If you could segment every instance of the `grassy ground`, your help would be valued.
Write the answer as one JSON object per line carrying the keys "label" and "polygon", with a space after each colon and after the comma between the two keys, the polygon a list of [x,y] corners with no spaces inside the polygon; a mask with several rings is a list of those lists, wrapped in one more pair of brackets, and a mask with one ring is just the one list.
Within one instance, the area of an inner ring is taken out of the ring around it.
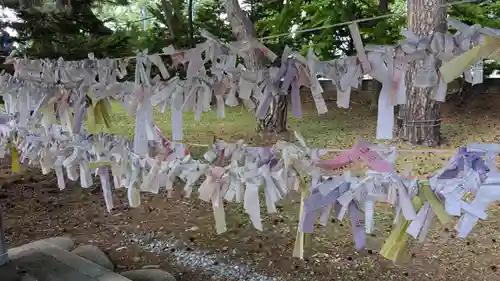
{"label": "grassy ground", "polygon": [[[63,192],[58,192],[53,175],[42,176],[35,172],[12,177],[6,173],[1,179],[2,187],[0,199],[7,214],[9,244],[17,245],[37,238],[65,234],[75,236],[81,243],[90,241],[108,250],[115,263],[121,268],[154,263],[185,274],[178,276],[178,280],[203,280],[199,276],[186,273],[189,269],[170,268],[171,263],[162,263],[170,254],[150,255],[123,238],[122,233],[156,233],[157,239],[176,237],[186,249],[201,249],[219,253],[222,260],[227,259],[245,264],[260,271],[289,280],[416,280],[500,280],[497,270],[500,254],[500,224],[498,204],[491,207],[487,221],[479,223],[467,239],[454,238],[453,225],[444,227],[436,225],[427,242],[422,245],[411,243],[403,261],[395,265],[381,258],[377,253],[391,229],[394,211],[385,205],[377,208],[375,233],[367,238],[368,251],[354,252],[348,221],[332,221],[328,227],[316,231],[307,252],[307,259],[302,261],[290,258],[297,221],[298,197],[292,196],[279,207],[279,215],[264,216],[265,230],[261,233],[252,228],[240,205],[228,204],[226,211],[229,232],[219,235],[215,235],[210,206],[196,199],[168,199],[163,195],[144,195],[142,207],[132,210],[126,209],[126,199],[121,191],[116,192],[119,209],[112,215],[105,214],[101,194],[92,194],[73,185]],[[313,107],[304,107],[304,118],[300,120],[290,117],[289,129],[300,131],[311,147],[348,148],[357,135],[372,141],[375,132],[375,114],[364,109],[365,105],[354,104],[350,110],[338,109],[330,105],[331,111],[325,116],[318,117]],[[443,133],[447,143],[443,148],[454,148],[472,141],[499,142],[500,134],[497,129],[500,123],[495,111],[497,102],[484,97],[461,109],[448,104],[443,110]],[[225,120],[218,120],[214,112],[203,114],[201,121],[193,121],[194,113],[184,113],[184,132],[186,142],[204,144],[211,142],[213,136],[228,141],[243,139],[253,145],[266,145],[275,141],[262,138],[255,133],[254,117],[243,108],[227,109]],[[451,153],[400,153],[397,166],[404,167],[410,164],[422,176],[432,173],[450,157]],[[111,133],[133,135],[134,120],[118,108],[114,112]],[[166,114],[155,114],[155,123],[168,135],[170,128],[170,116]],[[114,250],[125,243],[128,250],[119,253]],[[400,147],[409,147],[401,143],[394,143]]]}

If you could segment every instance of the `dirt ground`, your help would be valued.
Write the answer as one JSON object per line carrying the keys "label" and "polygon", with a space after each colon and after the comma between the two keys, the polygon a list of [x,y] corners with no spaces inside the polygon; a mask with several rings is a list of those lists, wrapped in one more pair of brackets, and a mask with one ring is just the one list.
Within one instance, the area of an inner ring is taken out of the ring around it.
{"label": "dirt ground", "polygon": [[[304,260],[292,259],[292,250],[296,229],[299,200],[294,195],[283,205],[279,205],[279,215],[264,216],[265,231],[261,232],[254,230],[239,204],[225,205],[229,232],[216,236],[210,205],[195,198],[187,199],[176,196],[169,198],[164,193],[157,195],[143,194],[141,207],[134,209],[128,209],[124,190],[114,190],[116,210],[107,214],[97,178],[96,189],[81,189],[77,183],[68,182],[65,190],[59,192],[54,174],[41,175],[38,169],[29,169],[19,175],[11,175],[8,164],[4,164],[0,173],[0,205],[4,214],[8,244],[13,247],[38,239],[64,235],[72,236],[78,243],[91,243],[98,246],[108,254],[119,271],[147,266],[160,266],[175,275],[178,280],[194,281],[215,278],[223,280],[219,273],[203,269],[221,265],[241,266],[283,280],[382,280],[500,280],[500,211],[499,204],[491,205],[486,221],[479,222],[467,239],[455,238],[453,226],[444,228],[437,224],[424,244],[411,243],[407,248],[407,253],[400,263],[394,264],[377,254],[390,231],[394,212],[386,206],[378,207],[374,233],[367,238],[367,249],[361,252],[354,251],[349,221],[333,221],[324,229],[318,229],[312,238]],[[497,140],[496,128],[500,125],[492,105],[488,105],[488,112],[461,108],[444,110],[449,125],[461,111],[470,123],[488,123],[492,136],[486,137],[488,141]],[[191,252],[195,255],[216,255],[217,261],[192,267],[189,262],[179,263],[179,253],[186,255]],[[146,246],[157,241],[170,241],[171,246],[162,249],[161,253],[152,253]],[[473,134],[474,127],[464,125],[464,134]],[[415,156],[421,163],[436,155]],[[415,161],[405,157],[404,162]],[[137,243],[137,237],[141,237],[141,243]],[[442,157],[442,163],[448,157]],[[472,114],[475,121],[470,120]],[[449,134],[450,139],[456,137]]]}

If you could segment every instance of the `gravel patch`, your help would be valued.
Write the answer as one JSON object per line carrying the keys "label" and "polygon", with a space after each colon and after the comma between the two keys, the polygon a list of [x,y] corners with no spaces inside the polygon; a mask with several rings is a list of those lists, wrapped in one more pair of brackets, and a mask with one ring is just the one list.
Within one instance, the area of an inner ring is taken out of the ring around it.
{"label": "gravel patch", "polygon": [[265,276],[244,265],[225,262],[220,261],[216,254],[205,251],[201,251],[193,249],[185,250],[181,245],[179,241],[174,238],[160,239],[155,237],[155,232],[150,233],[122,233],[123,236],[136,243],[145,250],[154,253],[169,253],[179,265],[197,270],[207,271],[212,275],[212,279],[217,280],[224,278],[228,280],[255,281],[281,281],[284,279],[277,277]]}

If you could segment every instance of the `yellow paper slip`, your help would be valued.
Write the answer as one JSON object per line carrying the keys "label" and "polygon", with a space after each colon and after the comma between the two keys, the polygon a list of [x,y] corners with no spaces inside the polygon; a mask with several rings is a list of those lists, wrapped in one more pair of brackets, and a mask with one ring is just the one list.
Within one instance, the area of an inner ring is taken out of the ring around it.
{"label": "yellow paper slip", "polygon": [[111,126],[111,118],[109,113],[111,110],[111,106],[108,100],[102,100],[101,107],[102,108],[101,113],[106,128],[110,128]]}
{"label": "yellow paper slip", "polygon": [[20,171],[19,156],[19,155],[14,145],[11,145],[11,169],[12,173],[16,173]]}
{"label": "yellow paper slip", "polygon": [[109,108],[107,105],[107,101],[105,100],[99,100],[96,104],[94,111],[96,115],[96,122],[99,124],[103,124],[107,127],[105,128],[110,128],[110,121]]}
{"label": "yellow paper slip", "polygon": [[447,62],[443,62],[443,64],[440,68],[440,72],[445,81],[445,82],[449,83],[459,76],[469,68],[476,62],[481,59],[487,58],[491,56],[495,56],[500,48],[500,39],[488,36],[485,36],[484,42],[480,45],[475,47],[461,55]]}
{"label": "yellow paper slip", "polygon": [[445,225],[452,221],[452,220],[451,216],[447,213],[442,203],[431,190],[429,185],[425,184],[423,184],[420,190],[421,190],[422,194],[426,201],[428,201],[433,211],[442,225]]}
{"label": "yellow paper slip", "polygon": [[87,110],[87,126],[90,132],[96,132],[97,128],[96,123],[94,109],[92,105],[90,105]]}
{"label": "yellow paper slip", "polygon": [[[401,218],[400,222],[394,227],[386,241],[382,247],[380,253],[383,257],[392,261],[395,263],[402,254],[408,240],[409,235],[406,232],[411,222]],[[416,211],[422,207],[423,203],[421,199],[415,196],[412,201]]]}
{"label": "yellow paper slip", "polygon": [[111,166],[115,164],[116,164],[116,162],[108,161],[101,161],[97,162],[93,162],[88,164],[89,169],[95,169],[100,167],[104,167]]}
{"label": "yellow paper slip", "polygon": [[94,109],[94,117],[96,124],[103,124],[103,119],[101,110],[100,101],[99,101],[95,104]]}
{"label": "yellow paper slip", "polygon": [[395,263],[403,251],[406,245],[408,238],[408,234],[405,233],[410,224],[410,222],[403,219],[403,222],[392,230],[391,233],[384,244],[380,251],[380,253],[383,257],[392,261]]}

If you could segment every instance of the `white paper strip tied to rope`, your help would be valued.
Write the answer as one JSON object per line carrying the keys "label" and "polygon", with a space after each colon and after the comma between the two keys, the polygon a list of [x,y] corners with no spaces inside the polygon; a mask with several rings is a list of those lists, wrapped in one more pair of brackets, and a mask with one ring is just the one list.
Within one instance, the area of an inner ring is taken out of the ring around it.
{"label": "white paper strip tied to rope", "polygon": [[368,59],[371,64],[372,70],[369,74],[372,78],[378,81],[383,85],[379,96],[378,105],[378,111],[376,137],[378,139],[393,139],[394,111],[393,109],[394,105],[391,92],[392,92],[392,77],[389,76],[393,73],[393,67],[394,49],[390,47],[372,46],[374,47],[368,46],[366,48],[372,51],[368,53]]}
{"label": "white paper strip tied to rope", "polygon": [[366,55],[362,41],[358,25],[356,22],[349,24],[349,28],[357,54],[358,59],[360,63],[364,74],[371,72],[371,66]]}
{"label": "white paper strip tied to rope", "polygon": [[308,50],[307,59],[298,53],[294,52],[293,55],[297,61],[296,66],[298,70],[298,74],[299,76],[298,81],[299,87],[304,86],[310,88],[313,99],[317,108],[318,114],[325,114],[328,110],[325,103],[323,96],[322,97],[323,90],[319,81],[316,75],[316,63],[318,60],[313,51],[310,49]]}
{"label": "white paper strip tied to rope", "polygon": [[421,59],[427,57],[426,49],[428,45],[427,41],[420,39],[407,30],[403,30],[401,34],[407,38],[399,42],[397,47],[378,45],[367,45],[365,49],[369,51],[368,58],[371,64],[372,71],[368,74],[383,85],[379,96],[378,107],[377,130],[376,139],[393,139],[394,113],[394,106],[398,104],[406,104],[406,94],[405,75],[409,62]]}
{"label": "white paper strip tied to rope", "polygon": [[207,169],[209,168],[209,165],[200,163],[192,160],[188,163],[184,165],[183,169],[178,177],[185,182],[184,191],[184,197],[188,197],[191,195],[193,188],[198,181],[201,177],[201,176],[205,174]]}
{"label": "white paper strip tied to rope", "polygon": [[121,72],[118,69],[118,65],[117,61],[113,59],[106,58],[101,60],[96,60],[97,76],[98,74],[99,82],[95,84],[97,84],[101,87],[105,85],[112,85],[116,83],[117,83],[117,78],[119,77],[123,77]]}
{"label": "white paper strip tied to rope", "polygon": [[43,81],[42,76],[42,61],[38,60],[19,59],[15,59],[13,64],[15,72],[15,77],[24,78],[40,82]]}
{"label": "white paper strip tied to rope", "polygon": [[[162,162],[160,157],[154,158],[147,157],[142,159],[141,164],[143,171],[150,170],[144,173],[143,180],[139,190],[143,191],[147,191],[158,195],[160,188],[160,183],[159,174],[161,167]],[[146,169],[147,166],[150,169]]]}
{"label": "white paper strip tied to rope", "polygon": [[140,179],[140,162],[139,164],[140,159],[135,155],[131,155],[130,163],[130,167],[125,176],[125,180],[127,191],[127,196],[129,203],[130,207],[134,208],[139,207],[141,202],[140,199],[140,189],[139,185]]}
{"label": "white paper strip tied to rope", "polygon": [[286,47],[282,55],[281,66],[275,76],[271,74],[270,79],[265,83],[265,87],[263,95],[259,103],[256,114],[259,119],[264,119],[271,105],[275,95],[288,95],[288,90],[290,89],[292,105],[292,113],[298,118],[302,118],[300,95],[299,84],[298,82],[299,76],[298,70],[296,65],[297,61],[293,58],[293,54],[290,48]]}
{"label": "white paper strip tied to rope", "polygon": [[448,214],[454,216],[461,216],[463,210],[483,219],[486,218],[486,214],[482,211],[472,208],[470,204],[462,199],[465,193],[469,192],[475,194],[484,180],[485,173],[488,169],[485,165],[481,157],[481,153],[467,151],[467,148],[460,148],[458,153],[454,156],[441,172],[429,180],[433,191],[443,197],[445,201],[445,209]]}
{"label": "white paper strip tied to rope", "polygon": [[189,109],[195,112],[195,120],[200,120],[201,112],[206,112],[210,110],[210,104],[212,96],[212,91],[210,88],[212,79],[207,76],[204,64],[211,58],[208,57],[202,58],[202,53],[207,51],[206,46],[202,44],[198,44],[195,49],[191,49],[186,55],[186,60],[189,61],[187,72],[186,72],[188,87],[187,97],[181,109]]}
{"label": "white paper strip tied to rope", "polygon": [[249,216],[253,226],[262,232],[263,228],[260,213],[259,190],[262,183],[261,179],[258,174],[258,167],[256,162],[248,163],[245,165],[246,169],[242,176],[242,181],[245,186],[244,203],[243,207],[245,211]]}
{"label": "white paper strip tied to rope", "polygon": [[165,161],[166,164],[162,170],[161,169],[162,175],[160,185],[165,187],[168,197],[172,197],[172,193],[174,189],[174,183],[176,178],[180,176],[185,166],[191,162],[191,158],[189,156],[183,157],[175,157],[177,155],[173,154],[171,155],[175,160]]}
{"label": "white paper strip tied to rope", "polygon": [[405,202],[411,202],[412,193],[416,192],[416,181],[406,182],[401,183],[401,179],[389,173],[382,173],[369,170],[365,178],[361,179],[354,189],[358,191],[354,195],[358,203],[365,213],[365,221],[366,233],[372,233],[374,222],[373,217],[374,211],[374,207],[377,201],[384,202],[396,207],[398,213],[404,208],[403,204],[408,204]]}
{"label": "white paper strip tied to rope", "polygon": [[[454,40],[457,47],[455,51],[456,55],[460,56],[473,48],[481,43],[481,36],[479,32],[482,28],[478,24],[470,26],[468,25],[453,19],[448,19],[448,25],[458,30],[457,31],[454,36]],[[463,72],[466,82],[470,83],[474,85],[482,82],[483,78],[483,63],[481,59],[471,65],[471,67]],[[450,58],[449,60],[445,60],[445,62],[452,60]]]}
{"label": "white paper strip tied to rope", "polygon": [[[450,60],[454,57],[455,45],[455,40],[452,34],[444,34],[436,32],[433,37],[430,46],[431,49],[438,59],[445,62]],[[436,90],[433,94],[433,99],[442,102],[444,102],[446,98],[447,88],[447,84],[441,74],[439,74],[439,81],[438,86]]]}
{"label": "white paper strip tied to rope", "polygon": [[[86,153],[87,149],[83,146],[75,145],[72,150],[72,152],[70,156],[64,159],[62,166],[66,168],[67,175],[69,180],[76,181],[80,177],[80,183],[83,188],[88,188],[92,186],[92,179],[91,172],[89,166],[89,160]],[[81,142],[81,140],[76,139],[75,143]]]}
{"label": "white paper strip tied to rope", "polygon": [[1,80],[5,79],[2,85],[2,91],[5,104],[5,110],[7,114],[19,116],[18,122],[20,127],[27,127],[30,120],[31,111],[35,110],[44,97],[45,97],[56,89],[53,87],[44,86],[37,89],[27,82],[18,82],[8,74],[4,74]]}
{"label": "white paper strip tied to rope", "polygon": [[[489,28],[480,28],[478,25],[467,28],[465,24],[455,21],[453,21],[448,24],[454,24],[461,31],[460,35],[465,35],[456,38],[459,49],[467,50],[450,61],[443,64],[439,69],[447,82],[450,82],[464,73],[468,73],[466,78],[470,81],[475,79],[470,77],[470,68],[479,61],[485,59],[499,59],[498,55],[500,48],[500,32],[497,30]],[[480,37],[475,36],[476,31],[479,31]],[[473,82],[480,82],[479,74],[477,74],[478,80]],[[480,67],[476,67],[476,69],[480,69]]]}
{"label": "white paper strip tied to rope", "polygon": [[245,70],[242,65],[237,65],[240,70],[238,85],[238,96],[243,102],[246,107],[250,110],[254,110],[258,107],[252,99],[253,96],[259,99],[262,94],[260,91],[259,83],[263,82],[262,81],[262,72]]}
{"label": "white paper strip tied to rope", "polygon": [[135,80],[135,86],[134,88],[135,98],[130,108],[130,113],[136,116],[136,124],[134,136],[134,152],[140,155],[148,155],[148,141],[157,141],[157,136],[153,127],[153,107],[150,100],[151,96],[151,89],[150,76],[148,72],[152,68],[146,54],[139,54],[136,59]]}
{"label": "white paper strip tied to rope", "polygon": [[259,230],[263,230],[260,212],[259,193],[260,187],[263,187],[265,200],[268,213],[276,213],[276,208],[275,204],[287,194],[288,190],[287,185],[288,175],[286,174],[281,162],[274,164],[275,160],[272,155],[266,155],[267,153],[260,153],[257,155],[248,155],[240,175],[241,180],[245,187],[244,200],[244,206],[245,212],[249,214],[251,220],[254,227]]}
{"label": "white paper strip tied to rope", "polygon": [[108,167],[102,167],[98,169],[99,173],[98,171],[100,177],[101,187],[105,201],[107,212],[111,212],[114,207],[112,192],[109,176],[109,171]]}
{"label": "white paper strip tied to rope", "polygon": [[349,108],[350,96],[352,88],[358,88],[362,74],[361,66],[357,63],[357,57],[347,57],[345,58],[337,59],[332,62],[330,70],[324,77],[330,78],[335,85],[337,89],[337,106],[343,108]]}
{"label": "white paper strip tied to rope", "polygon": [[414,238],[418,240],[419,243],[423,243],[425,240],[428,234],[433,221],[436,215],[429,202],[428,201],[424,201],[423,205],[417,214],[416,219],[411,222],[406,231],[410,235]]}
{"label": "white paper strip tied to rope", "polygon": [[209,162],[213,163],[217,159],[217,155],[220,155],[221,152],[224,151],[224,159],[218,159],[224,161],[228,160],[232,163],[234,161],[239,161],[243,160],[243,158],[248,152],[246,151],[247,147],[243,140],[240,140],[235,143],[227,143],[223,141],[218,141],[213,145],[211,153],[213,155],[206,158]]}
{"label": "white paper strip tied to rope", "polygon": [[[465,228],[461,235],[464,238],[467,234],[466,229],[479,218],[487,218],[480,204],[476,205],[470,204],[462,199],[463,193],[468,192],[474,193],[484,177],[485,167],[480,154],[474,154],[474,151],[468,151],[464,149],[460,149],[458,154],[454,155],[448,164],[438,173],[429,180],[430,187],[426,184],[421,184],[420,197],[423,201],[423,205],[419,211],[416,219],[412,221],[406,232],[418,240],[419,242],[423,242],[428,233],[433,220],[436,216],[442,224],[446,225],[452,221],[450,216],[460,216],[462,208],[465,211],[461,218],[467,217],[468,219],[464,224]],[[445,207],[442,206],[438,197],[445,200]],[[460,229],[462,218],[455,228]]]}
{"label": "white paper strip tied to rope", "polygon": [[226,184],[222,179],[222,178],[226,170],[222,167],[211,167],[207,172],[205,180],[198,190],[200,199],[207,202],[211,202],[213,210],[216,226],[216,232],[219,234],[226,232],[227,230],[225,218],[224,205],[222,198],[222,194],[223,185]]}
{"label": "white paper strip tied to rope", "polygon": [[346,183],[343,176],[336,176],[334,177],[319,177],[316,182],[312,182],[310,190],[312,194],[304,200],[304,212],[300,226],[302,232],[307,233],[312,233],[314,229],[315,219],[317,210],[321,210],[321,214],[319,220],[319,225],[326,226],[329,220],[333,205],[334,206],[335,214],[339,214],[341,206],[337,200],[340,195],[340,186]]}
{"label": "white paper strip tied to rope", "polygon": [[[489,169],[486,180],[481,184],[473,199],[470,203],[470,207],[481,213],[485,212],[489,204],[500,199],[500,173],[496,166],[496,158],[500,150],[500,145],[496,144],[487,144],[473,143],[468,146],[469,151],[477,151],[486,153],[486,159],[485,161],[486,165]],[[482,218],[469,212],[465,212],[457,223],[456,228],[459,237],[466,237],[470,232],[478,220],[479,219],[485,219],[486,217]]]}
{"label": "white paper strip tied to rope", "polygon": [[245,169],[245,167],[240,167],[237,161],[233,160],[227,169],[227,171],[229,178],[229,185],[225,194],[224,199],[231,202],[236,202],[240,203],[243,202],[245,192],[244,190],[242,177]]}
{"label": "white paper strip tied to rope", "polygon": [[[481,184],[479,176],[477,172],[470,170],[465,173],[463,177],[455,179],[447,180],[444,182],[436,182],[435,185],[432,185],[433,189],[444,197],[445,203],[445,208],[447,212],[451,215],[455,216],[459,216],[462,214],[461,209],[468,211],[468,204],[464,202],[461,198],[468,192],[476,193],[477,190]],[[480,217],[485,217],[485,214],[481,214]]]}
{"label": "white paper strip tied to rope", "polygon": [[268,214],[276,213],[276,203],[284,198],[288,191],[285,181],[284,175],[280,163],[271,168],[269,164],[266,164],[260,167],[259,168],[259,173],[262,178],[262,180],[264,187],[264,192],[267,210]]}
{"label": "white paper strip tied to rope", "polygon": [[224,76],[223,76],[219,78],[215,77],[215,82],[213,88],[214,95],[216,99],[216,109],[218,118],[224,118],[225,116],[225,103],[224,98],[226,93],[230,88],[230,82],[228,77]]}
{"label": "white paper strip tied to rope", "polygon": [[393,71],[389,70],[389,72],[392,77],[393,84],[391,97],[394,105],[399,104],[406,104],[406,73],[410,63],[424,59],[428,56],[426,49],[428,46],[428,40],[418,38],[413,32],[406,30],[402,30],[400,34],[406,38],[398,42],[398,46],[395,48],[393,64]]}
{"label": "white paper strip tied to rope", "polygon": [[[359,185],[359,178],[352,176],[350,172],[346,171],[342,177],[343,181],[342,183],[347,183],[348,189],[339,196],[337,200],[340,204],[341,208],[339,213],[337,213],[337,219],[342,220],[347,212],[350,204],[353,201],[360,189],[358,189]],[[326,192],[320,188],[320,191],[323,195]]]}
{"label": "white paper strip tied to rope", "polygon": [[342,220],[346,213],[349,211],[350,221],[356,250],[361,250],[365,246],[364,224],[360,211],[358,207],[351,196],[353,190],[349,191],[352,185],[357,185],[359,178],[352,177],[348,171],[341,177],[337,177],[326,180],[316,187],[312,187],[312,194],[304,200],[304,206],[300,221],[300,228],[302,232],[309,233],[313,231],[316,211],[321,210],[321,214],[320,221],[325,225],[333,204],[338,219]]}

